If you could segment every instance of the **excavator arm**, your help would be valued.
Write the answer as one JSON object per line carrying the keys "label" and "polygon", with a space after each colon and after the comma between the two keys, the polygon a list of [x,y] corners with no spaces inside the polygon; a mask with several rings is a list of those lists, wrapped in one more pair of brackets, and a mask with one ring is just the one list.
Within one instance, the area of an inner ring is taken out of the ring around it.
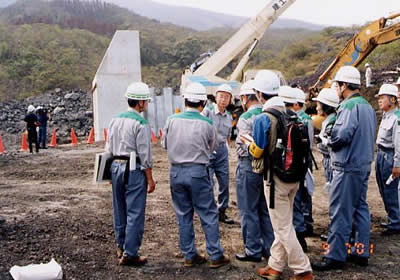
{"label": "excavator arm", "polygon": [[319,78],[312,88],[314,90],[321,88],[330,87],[329,80],[332,80],[340,67],[347,65],[358,67],[377,46],[389,43],[400,38],[400,21],[389,26],[388,21],[400,18],[400,12],[386,18],[382,18],[371,23],[365,27],[349,41],[345,47],[333,61],[323,74]]}

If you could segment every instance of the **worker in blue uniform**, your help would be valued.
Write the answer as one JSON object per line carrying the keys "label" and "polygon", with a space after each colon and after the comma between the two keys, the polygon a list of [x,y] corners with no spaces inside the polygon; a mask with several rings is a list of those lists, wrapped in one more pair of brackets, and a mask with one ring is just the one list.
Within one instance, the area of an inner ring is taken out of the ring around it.
{"label": "worker in blue uniform", "polygon": [[[324,258],[319,262],[313,264],[314,270],[330,270],[343,268],[346,261],[353,262],[362,266],[368,265],[370,232],[370,217],[367,200],[368,180],[374,155],[374,144],[376,125],[376,115],[372,107],[360,94],[360,72],[353,66],[342,66],[336,74],[334,81],[337,85],[336,89],[341,103],[337,113],[337,118],[328,144],[332,150],[331,158],[333,173],[331,185],[329,189],[329,212],[331,223],[327,243],[327,250]],[[355,237],[355,247],[348,243],[349,238],[352,231],[354,225]]]}
{"label": "worker in blue uniform", "polygon": [[245,247],[245,252],[242,254],[236,254],[236,259],[240,261],[255,262],[260,262],[263,256],[267,259],[270,255],[270,248],[274,239],[274,236],[264,192],[264,187],[263,174],[254,172],[252,166],[252,157],[248,151],[248,145],[242,140],[244,135],[252,135],[254,121],[257,116],[262,113],[262,105],[258,100],[253,89],[253,81],[251,80],[243,84],[240,91],[240,99],[245,112],[240,117],[237,125],[239,137],[236,138],[236,142],[238,161],[236,172],[236,190],[243,242]]}
{"label": "worker in blue uniform", "polygon": [[170,164],[170,180],[171,196],[179,227],[180,247],[185,259],[184,266],[189,267],[205,263],[205,257],[199,254],[196,248],[193,221],[194,212],[198,213],[205,236],[207,253],[210,257],[209,268],[218,268],[231,262],[224,256],[222,246],[221,248],[217,207],[214,198],[213,188],[211,184],[207,166],[209,162],[211,153],[215,150],[217,142],[217,132],[212,120],[202,115],[201,112],[206,105],[207,96],[205,87],[199,83],[191,83],[184,89],[183,96],[185,103],[185,112],[169,117],[164,129],[162,145],[167,151]]}
{"label": "worker in blue uniform", "polygon": [[395,85],[389,84],[383,84],[381,87],[377,96],[379,107],[383,112],[382,120],[380,125],[376,142],[378,149],[376,161],[376,179],[383,202],[387,213],[388,221],[386,228],[381,235],[387,235],[400,234],[400,213],[398,193],[400,170],[400,112],[397,106],[398,89]]}
{"label": "worker in blue uniform", "polygon": [[234,224],[233,220],[227,216],[226,211],[229,205],[229,152],[227,144],[228,144],[231,134],[232,128],[232,115],[227,109],[228,105],[232,104],[233,100],[232,91],[233,91],[231,86],[227,84],[223,84],[218,87],[215,95],[216,103],[206,106],[202,112],[202,114],[212,120],[217,131],[217,146],[215,151],[211,155],[210,162],[208,166],[210,178],[213,188],[214,186],[214,175],[215,173],[218,183],[216,188],[217,196],[217,206],[219,214],[219,221],[228,224]]}
{"label": "worker in blue uniform", "polygon": [[117,253],[119,264],[124,265],[140,266],[147,263],[147,258],[139,255],[139,251],[144,232],[145,212],[147,193],[153,192],[156,184],[152,175],[151,131],[148,122],[139,114],[146,111],[150,97],[150,92],[148,87],[145,83],[135,82],[128,86],[125,96],[129,106],[129,110],[113,118],[110,123],[108,131],[109,133],[105,151],[113,156],[114,160],[111,166],[112,187],[113,199],[113,211],[114,229],[117,245]]}

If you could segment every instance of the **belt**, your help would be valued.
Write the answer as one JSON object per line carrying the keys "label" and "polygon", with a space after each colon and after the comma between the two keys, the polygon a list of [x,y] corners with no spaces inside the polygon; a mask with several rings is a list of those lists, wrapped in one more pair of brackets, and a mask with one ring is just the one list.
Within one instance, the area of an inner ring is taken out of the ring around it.
{"label": "belt", "polygon": [[384,147],[383,145],[379,144],[378,145],[378,149],[379,149],[385,152],[394,152],[394,148]]}

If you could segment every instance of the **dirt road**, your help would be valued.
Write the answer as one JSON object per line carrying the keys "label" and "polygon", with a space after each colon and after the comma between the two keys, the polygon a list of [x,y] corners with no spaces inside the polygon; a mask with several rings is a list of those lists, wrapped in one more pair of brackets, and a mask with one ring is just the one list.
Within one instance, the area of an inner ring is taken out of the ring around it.
{"label": "dirt road", "polygon": [[[222,243],[226,253],[232,259],[232,265],[216,270],[210,270],[206,265],[190,269],[182,268],[183,259],[178,246],[178,230],[170,198],[167,154],[156,144],[153,149],[155,178],[158,182],[156,191],[148,196],[146,214],[145,233],[141,253],[149,257],[149,264],[142,268],[118,267],[116,261],[111,210],[111,185],[92,185],[94,153],[102,151],[102,145],[95,146],[61,147],[54,150],[45,150],[38,154],[16,153],[6,156],[0,154],[0,215],[6,217],[6,223],[0,226],[0,280],[12,279],[8,271],[14,265],[47,262],[54,258],[62,267],[66,279],[165,279],[259,279],[254,273],[256,265],[245,265],[234,261],[234,254],[243,251],[239,224],[221,226]],[[370,266],[364,269],[349,264],[345,270],[325,273],[317,273],[318,279],[358,279],[400,279],[398,263],[400,259],[400,236],[381,238],[379,224],[384,221],[385,215],[373,174],[371,174],[368,198],[373,220],[371,241],[375,244],[374,253],[370,259]],[[315,173],[317,185],[314,201],[315,232],[323,233],[328,226],[327,198],[322,188],[324,182],[321,169]],[[231,207],[228,214],[238,220],[234,179],[235,163],[235,156],[231,155]],[[322,251],[319,237],[307,238],[310,250],[308,254],[313,261],[319,259]],[[196,235],[199,251],[205,254],[205,239],[196,215]],[[290,275],[290,271],[285,271],[285,279]],[[264,262],[256,266],[265,266]]]}

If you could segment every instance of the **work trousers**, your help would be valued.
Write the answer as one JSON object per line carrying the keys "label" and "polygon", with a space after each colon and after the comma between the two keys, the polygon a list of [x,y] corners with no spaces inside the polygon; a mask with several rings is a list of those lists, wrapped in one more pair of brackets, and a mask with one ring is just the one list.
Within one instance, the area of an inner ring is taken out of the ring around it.
{"label": "work trousers", "polygon": [[293,210],[294,208],[293,219],[293,223],[295,227],[296,232],[305,232],[308,227],[313,227],[312,209],[312,198],[309,194],[307,188],[299,188],[295,196]]}
{"label": "work trousers", "polygon": [[180,239],[180,247],[186,259],[190,260],[196,256],[197,252],[195,244],[195,234],[193,224],[193,217],[195,211],[199,216],[206,240],[206,248],[211,260],[218,260],[223,254],[223,250],[221,246],[219,228],[217,207],[214,199],[213,188],[210,183],[207,167],[203,164],[173,164],[170,169],[170,183],[172,200],[178,222]]}
{"label": "work trousers", "polygon": [[[303,251],[296,236],[295,230],[292,222],[293,218],[293,208],[294,198],[297,192],[300,183],[283,183],[278,177],[274,176],[275,188],[275,206],[273,209],[269,208],[269,212],[273,229],[274,231],[275,239],[270,250],[271,254],[268,263],[269,266],[275,270],[282,272],[287,265],[293,270],[295,274],[298,274],[312,270],[310,262],[308,258]],[[266,182],[265,192],[265,196],[269,198],[269,184]]]}
{"label": "work trousers", "polygon": [[123,248],[125,254],[132,257],[136,257],[140,248],[143,236],[145,217],[145,212],[147,193],[147,180],[144,171],[137,165],[137,169],[129,172],[129,179],[126,184],[124,173],[125,173],[126,163],[120,162],[113,162],[111,167],[112,179],[113,201],[113,207],[114,229],[117,244],[122,250]]}
{"label": "work trousers", "polygon": [[29,129],[28,130],[28,140],[30,153],[33,153],[33,143],[35,144],[35,148],[37,153],[39,152],[39,143],[38,141],[36,128],[31,128]]}
{"label": "work trousers", "polygon": [[[327,244],[326,257],[335,260],[345,262],[348,254],[348,249],[353,254],[363,257],[369,257],[370,225],[370,215],[366,199],[368,187],[368,178],[371,171],[345,171],[341,169],[334,168],[332,181],[329,190],[329,206],[330,226]],[[355,237],[355,247],[348,243],[353,228]]]}
{"label": "work trousers", "polygon": [[274,235],[265,197],[264,192],[264,188],[263,175],[252,172],[251,160],[248,157],[239,159],[236,171],[236,175],[237,199],[240,218],[242,235],[245,247],[245,252],[248,256],[252,256],[258,258],[262,256],[262,255],[269,256],[272,243],[274,239]]}
{"label": "work trousers", "polygon": [[39,126],[39,143],[43,149],[44,148],[46,147],[47,130],[47,127],[45,126]]}
{"label": "work trousers", "polygon": [[332,180],[332,173],[333,173],[332,169],[330,156],[328,155],[323,154],[322,165],[323,163],[324,170],[324,174],[326,181],[326,183],[330,183]]}
{"label": "work trousers", "polygon": [[214,175],[215,173],[218,183],[216,190],[217,196],[217,207],[219,211],[223,211],[228,208],[229,204],[229,158],[227,145],[225,143],[220,145],[219,145],[215,152],[211,154],[210,161],[208,166],[211,185],[214,187]]}
{"label": "work trousers", "polygon": [[392,173],[393,166],[394,162],[394,149],[378,149],[376,161],[376,179],[378,186],[384,205],[386,211],[388,216],[388,228],[391,229],[400,230],[400,213],[398,193],[399,179],[397,178],[391,182],[391,184],[387,185],[386,182]]}

